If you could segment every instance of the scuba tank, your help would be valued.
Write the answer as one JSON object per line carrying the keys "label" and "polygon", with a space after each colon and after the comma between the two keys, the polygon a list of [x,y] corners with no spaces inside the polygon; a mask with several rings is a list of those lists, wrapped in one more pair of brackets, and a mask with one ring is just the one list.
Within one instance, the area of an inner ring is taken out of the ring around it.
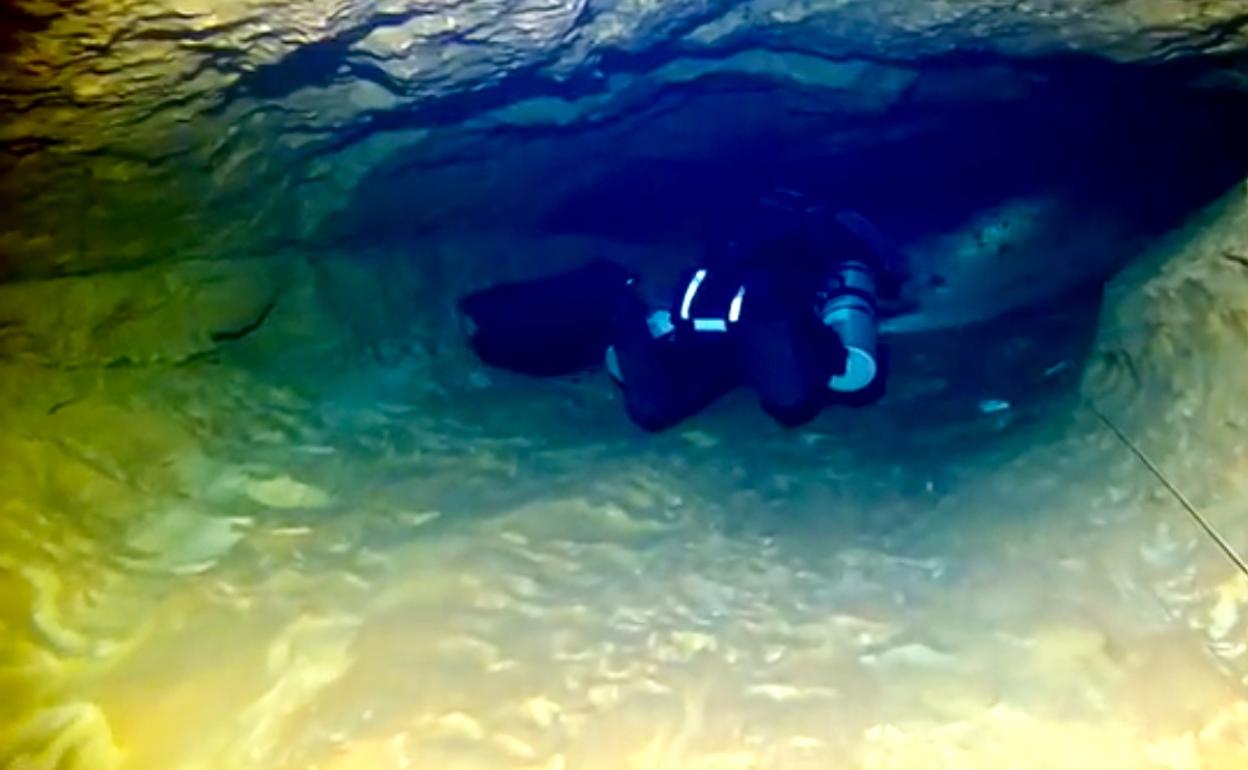
{"label": "scuba tank", "polygon": [[827,387],[837,393],[858,393],[871,386],[879,373],[877,342],[877,299],[875,273],[864,261],[848,260],[838,264],[823,295],[819,315],[823,325],[834,331],[845,348],[845,365],[843,371],[832,375],[827,382]]}

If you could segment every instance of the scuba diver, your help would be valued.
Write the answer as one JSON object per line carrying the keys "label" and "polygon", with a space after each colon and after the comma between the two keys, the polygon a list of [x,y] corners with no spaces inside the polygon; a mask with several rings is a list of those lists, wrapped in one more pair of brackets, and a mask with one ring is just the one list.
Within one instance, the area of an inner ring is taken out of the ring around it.
{"label": "scuba diver", "polygon": [[641,279],[622,266],[602,261],[541,280],[501,284],[466,296],[458,304],[472,347],[485,363],[536,376],[569,374],[603,364],[621,389],[627,413],[643,430],[660,431],[681,422],[742,383],[753,387],[762,408],[781,424],[792,426],[810,421],[827,402],[864,403],[882,395],[885,378],[884,361],[877,340],[877,319],[894,311],[905,273],[899,254],[862,215],[850,212],[812,218],[808,209],[797,223],[788,222],[759,234],[748,249],[729,249],[684,272],[668,302],[648,301]]}

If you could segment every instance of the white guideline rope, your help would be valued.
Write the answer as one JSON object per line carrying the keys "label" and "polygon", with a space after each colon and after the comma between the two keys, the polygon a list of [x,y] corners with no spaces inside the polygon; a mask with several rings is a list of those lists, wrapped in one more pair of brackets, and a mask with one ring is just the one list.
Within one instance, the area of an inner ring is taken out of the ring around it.
{"label": "white guideline rope", "polygon": [[1214,542],[1230,560],[1244,575],[1248,576],[1248,563],[1208,521],[1195,506],[1162,472],[1156,463],[1092,402],[1085,399],[1085,403],[1111,431],[1141,462],[1173,496],[1199,526]]}

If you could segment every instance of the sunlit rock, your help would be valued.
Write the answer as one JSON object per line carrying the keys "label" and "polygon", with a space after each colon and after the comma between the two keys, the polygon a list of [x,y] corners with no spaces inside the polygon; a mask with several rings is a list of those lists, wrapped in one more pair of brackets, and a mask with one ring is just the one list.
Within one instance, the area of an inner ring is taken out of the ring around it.
{"label": "sunlit rock", "polygon": [[244,537],[249,520],[224,518],[194,513],[183,509],[159,513],[149,522],[139,524],[127,538],[126,545],[142,554],[134,567],[141,570],[167,570],[180,574],[196,573],[209,569]]}
{"label": "sunlit rock", "polygon": [[52,768],[73,764],[77,766],[111,770],[122,766],[123,753],[115,744],[105,717],[97,707],[83,702],[38,711],[0,730],[0,738],[4,745],[4,758],[13,767]]}
{"label": "sunlit rock", "polygon": [[317,487],[295,480],[287,475],[266,479],[247,479],[242,483],[244,494],[262,505],[273,508],[320,508],[328,504],[331,499],[327,493]]}

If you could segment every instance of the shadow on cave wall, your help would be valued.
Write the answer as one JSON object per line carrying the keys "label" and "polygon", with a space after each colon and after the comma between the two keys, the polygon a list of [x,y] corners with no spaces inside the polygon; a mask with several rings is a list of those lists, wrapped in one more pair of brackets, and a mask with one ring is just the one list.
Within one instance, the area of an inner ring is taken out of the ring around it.
{"label": "shadow on cave wall", "polygon": [[905,97],[883,109],[860,109],[819,92],[758,78],[715,76],[658,91],[650,102],[609,121],[544,127],[443,127],[411,149],[395,153],[360,182],[352,199],[328,223],[321,237],[344,242],[393,241],[486,231],[532,234],[582,234],[635,245],[680,240],[712,245],[748,229],[760,197],[777,187],[794,189],[819,202],[864,210],[901,242],[946,230],[976,211],[1013,197],[1045,192],[1061,195],[1093,217],[1116,218],[1148,237],[1166,231],[1248,174],[1248,100],[1242,95],[1183,87],[1192,73],[1174,69],[1120,67],[1083,59],[1033,63],[1013,73],[1011,87],[1000,93],[998,65],[984,64],[980,83],[975,62],[940,62],[934,70],[958,68],[955,90],[924,94],[923,70]]}
{"label": "shadow on cave wall", "polygon": [[[817,141],[808,157],[790,145],[803,139],[782,134],[740,138],[718,159],[628,158],[586,187],[561,199],[539,223],[544,229],[590,232],[615,239],[657,241],[697,217],[708,233],[746,221],[759,195],[778,186],[801,191],[814,201],[866,210],[902,241],[951,228],[974,211],[1012,197],[1055,192],[1087,210],[1089,216],[1127,217],[1146,234],[1161,234],[1245,177],[1248,155],[1242,138],[1248,128],[1248,105],[1214,94],[1086,93],[1055,92],[1025,103],[952,106],[944,116],[903,110],[876,120],[879,141],[822,154]],[[889,135],[889,122],[913,128]]]}

